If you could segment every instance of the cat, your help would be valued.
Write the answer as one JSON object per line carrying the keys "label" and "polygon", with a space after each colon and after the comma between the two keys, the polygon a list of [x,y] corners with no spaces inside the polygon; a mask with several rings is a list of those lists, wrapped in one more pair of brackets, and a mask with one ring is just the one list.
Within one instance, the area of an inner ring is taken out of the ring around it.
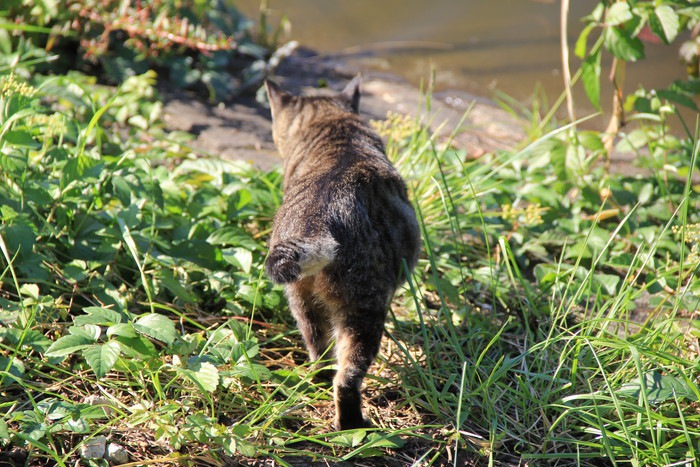
{"label": "cat", "polygon": [[414,268],[420,252],[420,231],[414,210],[408,198],[406,185],[386,156],[382,140],[358,114],[360,95],[360,76],[349,83],[341,93],[331,96],[298,96],[290,94],[271,81],[265,83],[272,116],[272,137],[284,161],[283,202],[275,215],[265,270],[273,282],[285,285],[289,306],[300,330],[312,362],[324,356],[334,338],[337,367],[333,381],[335,409],[334,429],[341,430],[372,426],[363,414],[360,389],[364,378],[380,347],[388,307],[395,292],[405,279],[405,265],[409,271]]}

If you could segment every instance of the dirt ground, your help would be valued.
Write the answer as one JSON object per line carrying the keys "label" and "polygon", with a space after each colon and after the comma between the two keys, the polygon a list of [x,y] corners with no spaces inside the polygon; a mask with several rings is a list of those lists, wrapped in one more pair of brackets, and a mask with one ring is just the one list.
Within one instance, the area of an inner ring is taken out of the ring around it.
{"label": "dirt ground", "polygon": [[[515,147],[523,137],[521,125],[515,118],[485,98],[458,92],[441,92],[433,94],[430,113],[426,111],[418,89],[398,76],[370,71],[360,63],[344,63],[316,56],[310,51],[298,48],[291,56],[284,59],[272,74],[272,79],[294,93],[311,92],[322,83],[333,89],[340,89],[358,72],[362,73],[362,96],[360,106],[361,112],[367,119],[384,119],[389,111],[411,115],[419,113],[436,130],[441,126],[439,134],[444,138],[449,137],[471,104],[472,107],[453,142],[454,147],[466,150],[469,157],[475,157],[488,152]],[[165,119],[168,129],[186,131],[197,136],[191,146],[200,151],[227,159],[240,159],[250,161],[259,167],[267,169],[281,163],[271,139],[269,110],[251,97],[242,97],[227,103],[211,105],[185,92],[166,92]]]}

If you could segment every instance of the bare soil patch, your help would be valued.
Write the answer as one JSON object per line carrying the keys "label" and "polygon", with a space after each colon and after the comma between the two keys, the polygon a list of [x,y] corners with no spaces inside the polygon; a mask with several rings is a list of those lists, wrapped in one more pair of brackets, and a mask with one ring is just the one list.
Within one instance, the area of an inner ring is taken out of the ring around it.
{"label": "bare soil patch", "polygon": [[[367,119],[384,119],[388,112],[415,115],[419,112],[444,139],[451,135],[467,110],[472,106],[453,142],[454,147],[466,150],[468,157],[477,157],[484,153],[514,148],[523,137],[521,125],[514,117],[487,99],[462,92],[440,92],[432,97],[429,114],[425,112],[425,106],[418,89],[398,76],[370,71],[361,67],[317,56],[307,50],[299,49],[281,63],[272,76],[284,87],[294,92],[312,92],[321,85],[340,90],[359,71],[363,73],[361,112]],[[165,119],[168,129],[186,131],[197,136],[191,145],[197,150],[226,159],[247,160],[264,169],[269,169],[280,163],[271,138],[269,110],[250,96],[239,97],[234,101],[213,106],[183,91],[166,91]]]}

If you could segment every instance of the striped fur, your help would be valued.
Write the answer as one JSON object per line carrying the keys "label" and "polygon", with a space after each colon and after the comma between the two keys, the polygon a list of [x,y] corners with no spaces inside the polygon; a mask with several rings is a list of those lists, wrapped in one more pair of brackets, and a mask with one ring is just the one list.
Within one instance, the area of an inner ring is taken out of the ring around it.
{"label": "striped fur", "polygon": [[362,416],[360,388],[364,377],[379,349],[388,306],[396,288],[403,282],[403,262],[411,269],[416,265],[420,244],[419,227],[403,181],[384,153],[383,142],[357,114],[359,99],[359,79],[355,78],[338,96],[299,97],[289,94],[270,81],[266,83],[273,120],[273,138],[284,160],[284,201],[275,217],[266,269],[273,281],[285,284],[289,304],[313,361],[324,355],[334,339],[337,368],[334,383],[336,409],[335,428],[342,429],[369,426],[369,421]]}

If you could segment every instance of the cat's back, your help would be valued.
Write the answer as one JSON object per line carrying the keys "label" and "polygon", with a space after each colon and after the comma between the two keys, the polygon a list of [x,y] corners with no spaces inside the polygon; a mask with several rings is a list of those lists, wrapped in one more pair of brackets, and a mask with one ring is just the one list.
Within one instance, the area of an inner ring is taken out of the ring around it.
{"label": "cat's back", "polygon": [[[420,239],[419,228],[413,208],[409,200],[406,185],[398,172],[386,157],[382,141],[365,123],[356,127],[349,147],[340,151],[327,164],[325,173],[316,172],[315,189],[318,193],[314,198],[330,232],[340,245],[340,253],[337,257],[334,269],[345,276],[349,271],[356,280],[371,283],[377,287],[389,290],[396,286],[401,269],[401,260],[406,259],[409,268],[414,267],[418,255]],[[380,283],[387,279],[386,286]]]}
{"label": "cat's back", "polygon": [[353,272],[372,281],[381,274],[398,279],[402,258],[412,267],[417,259],[420,237],[418,224],[403,180],[386,156],[382,140],[362,118],[341,102],[327,98],[292,97],[274,121],[273,134],[284,159],[284,201],[276,216],[277,229],[273,237],[312,237],[327,231],[338,244],[333,268],[343,274]]}
{"label": "cat's back", "polygon": [[[370,127],[353,114],[318,121],[302,136],[294,154],[287,159],[285,170],[285,199],[290,203],[306,202],[316,207],[321,217],[333,217],[346,222],[359,222],[364,220],[378,221],[390,215],[392,211],[396,210],[398,215],[414,217],[413,210],[396,209],[397,205],[404,204],[410,208],[406,187],[404,181],[385,155],[383,143]],[[300,198],[299,202],[294,202],[294,198]]]}

